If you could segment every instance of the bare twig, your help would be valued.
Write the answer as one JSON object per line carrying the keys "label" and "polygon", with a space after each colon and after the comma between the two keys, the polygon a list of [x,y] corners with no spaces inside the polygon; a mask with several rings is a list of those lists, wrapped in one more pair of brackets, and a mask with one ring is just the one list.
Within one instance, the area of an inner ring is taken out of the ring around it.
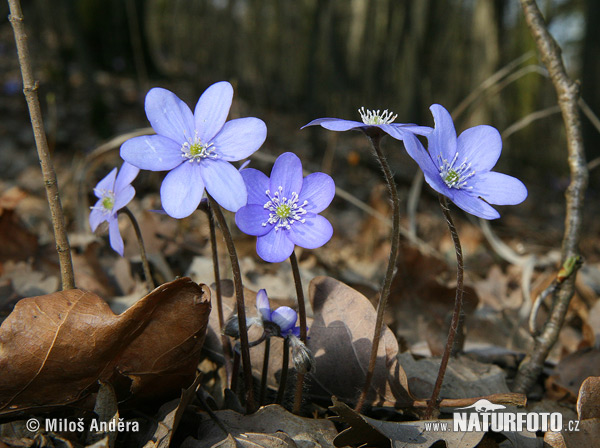
{"label": "bare twig", "polygon": [[37,90],[38,84],[33,75],[30,60],[26,34],[21,7],[19,0],[9,0],[10,15],[9,19],[13,28],[23,81],[24,93],[27,103],[31,120],[36,146],[41,167],[48,201],[50,209],[61,273],[62,290],[75,288],[72,260],[69,243],[67,236],[65,221],[60,198],[57,180],[48,148],[48,144],[44,128]]}
{"label": "bare twig", "polygon": [[[561,49],[550,34],[535,0],[520,0],[526,20],[558,96],[558,101],[565,125],[567,139],[568,159],[571,176],[571,181],[566,193],[566,208],[565,229],[561,251],[563,266],[569,259],[580,259],[579,242],[581,234],[584,194],[587,184],[588,174],[585,159],[580,119],[578,109],[579,91],[578,84],[569,78],[561,58]],[[557,339],[575,288],[576,270],[575,268],[566,279],[557,286],[553,293],[554,304],[548,320],[535,340],[534,347],[521,364],[513,387],[515,391],[525,393],[533,386],[542,370],[545,359]]]}

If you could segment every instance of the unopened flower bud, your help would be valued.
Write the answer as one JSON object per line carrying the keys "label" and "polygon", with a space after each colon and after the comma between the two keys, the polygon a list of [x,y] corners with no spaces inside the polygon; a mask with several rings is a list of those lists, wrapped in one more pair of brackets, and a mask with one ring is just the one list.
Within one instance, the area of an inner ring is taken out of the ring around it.
{"label": "unopened flower bud", "polygon": [[232,337],[235,339],[239,339],[240,335],[239,330],[239,323],[237,314],[232,314],[226,321],[222,331],[226,335]]}
{"label": "unopened flower bud", "polygon": [[288,336],[290,345],[292,349],[292,360],[295,368],[299,373],[304,374],[315,370],[316,363],[315,359],[311,352],[308,348],[299,338],[292,334]]}

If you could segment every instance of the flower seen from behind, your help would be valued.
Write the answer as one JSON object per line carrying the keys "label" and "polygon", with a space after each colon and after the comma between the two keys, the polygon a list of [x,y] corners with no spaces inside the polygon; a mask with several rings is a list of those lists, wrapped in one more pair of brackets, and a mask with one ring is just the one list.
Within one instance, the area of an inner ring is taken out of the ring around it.
{"label": "flower seen from behind", "polygon": [[118,168],[114,168],[111,172],[98,183],[94,189],[94,193],[98,199],[96,203],[91,209],[89,219],[90,227],[94,233],[100,223],[107,221],[109,228],[109,238],[111,247],[122,256],[124,251],[124,244],[119,230],[117,213],[131,201],[135,195],[135,190],[131,183],[135,178],[139,172],[139,168],[124,162],[120,170],[117,175]]}
{"label": "flower seen from behind", "polygon": [[297,313],[292,308],[285,306],[279,307],[275,310],[271,311],[270,303],[265,288],[258,291],[256,299],[256,306],[265,330],[268,330],[269,323],[277,325],[276,329],[278,332],[277,336],[285,338],[291,335],[299,337],[300,331],[300,327],[295,326],[297,319]]}
{"label": "flower seen from behind", "polygon": [[334,131],[361,130],[366,134],[370,136],[374,133],[384,132],[396,139],[403,140],[406,133],[413,133],[421,135],[426,135],[432,132],[432,128],[413,124],[409,124],[393,123],[398,115],[386,110],[382,112],[379,110],[374,111],[366,109],[363,107],[358,110],[363,122],[334,118],[322,118],[314,120],[302,127],[302,129],[309,126],[319,125],[326,129]]}
{"label": "flower seen from behind", "polygon": [[250,168],[244,169],[241,174],[248,188],[248,204],[239,209],[235,217],[236,223],[243,232],[257,237],[257,253],[264,260],[270,262],[282,262],[291,255],[295,245],[309,249],[319,248],[331,239],[333,228],[327,219],[319,215],[331,202],[335,194],[335,186],[331,177],[323,173],[314,173],[303,178],[301,161],[295,154],[287,152],[279,156],[273,167],[270,178],[258,170]]}
{"label": "flower seen from behind", "polygon": [[404,140],[407,151],[423,171],[427,182],[432,188],[450,199],[460,208],[469,213],[484,219],[495,219],[501,216],[490,204],[501,205],[515,205],[524,201],[528,194],[525,186],[520,180],[508,175],[492,171],[501,153],[502,145],[501,136],[495,128],[485,125],[476,126],[466,130],[457,137],[452,119],[448,111],[441,105],[435,104],[430,107],[435,123],[434,131],[428,137],[428,151],[424,148],[420,141],[413,135]]}
{"label": "flower seen from behind", "polygon": [[230,163],[246,158],[260,148],[266,138],[266,125],[261,119],[250,117],[226,121],[233,99],[233,88],[229,82],[219,82],[210,86],[200,97],[193,113],[189,107],[174,94],[166,89],[154,88],[148,92],[145,102],[146,115],[157,135],[135,137],[125,142],[121,148],[121,158],[141,169],[156,171],[169,171],[160,188],[162,206],[166,213],[175,218],[188,217],[198,206],[205,190],[224,208],[234,212],[246,204],[247,194],[246,187],[238,170]]}

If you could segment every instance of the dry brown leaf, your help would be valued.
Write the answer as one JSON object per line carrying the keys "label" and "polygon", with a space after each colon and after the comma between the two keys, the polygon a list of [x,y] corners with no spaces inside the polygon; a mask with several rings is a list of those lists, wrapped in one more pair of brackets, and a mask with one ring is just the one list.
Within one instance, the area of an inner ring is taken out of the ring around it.
{"label": "dry brown leaf", "polygon": [[577,403],[577,413],[580,421],[581,420],[600,418],[600,377],[596,376],[597,377],[589,377],[583,382],[579,391]]}
{"label": "dry brown leaf", "polygon": [[585,379],[591,376],[600,376],[600,349],[596,348],[585,348],[564,357],[555,368],[556,374],[547,379],[547,385],[559,390],[569,393],[572,400],[574,402]]}
{"label": "dry brown leaf", "polygon": [[209,290],[198,285],[186,277],[160,286],[140,300],[123,314],[115,315],[106,302],[94,294],[76,289],[20,300],[0,328],[0,414],[38,407],[53,406],[74,402],[96,388],[98,379],[109,382],[119,379],[132,385],[120,391],[150,398],[171,394],[192,381],[204,338],[211,306]]}

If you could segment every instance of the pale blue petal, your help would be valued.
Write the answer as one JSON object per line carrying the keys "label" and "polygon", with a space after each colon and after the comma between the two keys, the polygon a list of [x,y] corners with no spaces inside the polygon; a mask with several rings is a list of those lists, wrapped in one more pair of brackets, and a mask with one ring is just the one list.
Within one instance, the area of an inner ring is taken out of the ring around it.
{"label": "pale blue petal", "polygon": [[403,141],[408,154],[415,160],[423,172],[426,180],[429,185],[437,191],[443,194],[447,189],[447,187],[441,178],[439,170],[432,160],[430,155],[417,138],[411,134],[407,134]]}
{"label": "pale blue petal", "polygon": [[125,161],[122,165],[116,178],[114,190],[115,194],[118,195],[120,191],[131,184],[138,174],[140,170],[138,167],[132,165]]}
{"label": "pale blue petal", "polygon": [[500,217],[499,213],[492,207],[483,200],[475,196],[472,196],[464,191],[458,190],[452,192],[453,194],[451,200],[460,208],[473,215],[487,220],[496,219]]}
{"label": "pale blue petal", "polygon": [[286,152],[279,156],[275,162],[271,173],[270,184],[271,195],[274,195],[278,191],[279,187],[282,187],[282,196],[289,199],[294,192],[299,194],[302,188],[303,181],[302,164],[299,158],[294,154],[290,152]]}
{"label": "pale blue petal", "polygon": [[216,135],[212,141],[216,152],[222,160],[231,161],[237,161],[248,157],[261,147],[266,138],[267,132],[267,128],[264,122],[257,118],[250,117],[231,120],[225,124],[220,132]]}
{"label": "pale blue petal", "polygon": [[313,213],[319,213],[329,206],[335,195],[335,185],[333,180],[328,174],[318,172],[317,173],[313,173],[304,178],[302,189],[299,196],[299,204],[302,205],[305,200],[309,203],[302,208]]}
{"label": "pale blue petal", "polygon": [[321,118],[312,121],[301,128],[302,129],[309,126],[320,125],[324,128],[329,130],[336,131],[345,131],[358,128],[369,127],[365,123],[361,122],[336,118]]}
{"label": "pale blue petal", "polygon": [[181,144],[190,139],[194,138],[195,131],[194,126],[194,117],[189,107],[173,93],[168,90],[161,88],[153,88],[147,93],[145,101],[145,108],[147,117],[151,125],[157,134],[161,135]]}
{"label": "pale blue petal", "polygon": [[322,216],[311,213],[307,213],[304,217],[305,219],[305,223],[297,222],[293,223],[288,231],[288,237],[294,244],[307,249],[315,249],[322,246],[330,240],[333,233],[333,229],[329,221]]}
{"label": "pale blue petal", "polygon": [[257,294],[256,299],[256,306],[258,310],[262,317],[263,321],[271,321],[271,314],[270,303],[265,289],[260,289]]}
{"label": "pale blue petal", "polygon": [[515,205],[524,201],[528,194],[527,189],[521,181],[514,177],[504,174],[496,172],[482,173],[476,176],[472,184],[473,188],[471,191],[472,194],[481,197],[491,204],[502,205]]}
{"label": "pale blue petal", "polygon": [[258,170],[251,168],[247,168],[240,172],[247,188],[248,196],[247,204],[255,204],[264,205],[269,199],[266,194],[266,192],[270,187],[270,180],[265,174]]}
{"label": "pale blue petal", "polygon": [[116,212],[124,207],[134,198],[135,194],[135,190],[133,186],[128,185],[117,194],[115,194],[115,202],[113,206],[113,212]]}
{"label": "pale blue petal", "polygon": [[459,155],[457,161],[459,166],[463,161],[471,165],[471,169],[476,172],[487,171],[493,168],[500,156],[502,147],[502,142],[500,134],[497,129],[486,125],[480,125],[468,129],[461,133],[458,139],[458,145],[457,150]]}
{"label": "pale blue petal", "polygon": [[127,162],[141,169],[153,171],[165,171],[173,169],[182,163],[185,159],[182,157],[181,144],[170,139],[159,135],[145,136],[135,137],[126,141],[121,147],[120,152],[121,157]]}
{"label": "pale blue petal", "polygon": [[214,84],[207,88],[201,96],[196,105],[194,113],[195,128],[198,132],[198,136],[202,142],[206,143],[210,142],[221,129],[225,123],[232,103],[233,93],[233,88],[229,82],[223,81]]}
{"label": "pale blue petal", "polygon": [[240,172],[232,165],[228,162],[221,160],[216,160],[204,159],[199,165],[202,178],[207,191],[215,200],[220,206],[232,212],[236,212],[242,207],[247,204],[247,190]]}
{"label": "pale blue petal", "polygon": [[166,213],[170,216],[177,219],[184,218],[192,214],[198,207],[204,191],[204,185],[197,162],[186,162],[168,173],[162,183],[160,191],[162,206]]}
{"label": "pale blue petal", "polygon": [[434,104],[430,108],[434,118],[435,126],[434,131],[427,136],[428,142],[428,148],[431,155],[432,159],[438,162],[438,156],[451,162],[457,150],[457,140],[455,128],[450,113],[442,106],[438,104]]}
{"label": "pale blue petal", "polygon": [[271,315],[271,321],[279,326],[282,335],[286,333],[293,328],[297,320],[297,313],[291,307],[283,306],[276,309]]}
{"label": "pale blue petal", "polygon": [[287,259],[291,254],[294,248],[294,243],[288,238],[286,230],[282,229],[276,230],[274,229],[263,236],[258,237],[256,246],[258,255],[265,261],[273,263],[281,262]]}
{"label": "pale blue petal", "polygon": [[108,219],[109,225],[109,239],[111,247],[120,255],[123,256],[124,252],[124,244],[119,229],[118,219],[116,214]]}
{"label": "pale blue petal", "polygon": [[94,189],[94,193],[98,198],[102,198],[104,193],[110,191],[114,191],[115,180],[117,173],[117,168],[115,168],[101,180],[98,183]]}
{"label": "pale blue petal", "polygon": [[[108,215],[104,213],[101,209],[97,208],[93,208],[90,213],[89,220],[91,231],[95,232],[100,223],[106,220]],[[102,199],[96,202],[95,207],[102,207]]]}
{"label": "pale blue petal", "polygon": [[269,211],[265,209],[262,205],[253,204],[249,204],[242,207],[236,212],[235,219],[237,225],[240,230],[248,235],[257,236],[261,236],[272,230],[274,224],[268,224],[265,226],[261,225],[269,220]]}
{"label": "pale blue petal", "polygon": [[406,124],[393,123],[389,124],[378,125],[381,129],[394,138],[400,140],[404,140],[406,134],[410,133],[427,136],[433,132],[433,128],[429,127],[413,125],[414,124]]}

